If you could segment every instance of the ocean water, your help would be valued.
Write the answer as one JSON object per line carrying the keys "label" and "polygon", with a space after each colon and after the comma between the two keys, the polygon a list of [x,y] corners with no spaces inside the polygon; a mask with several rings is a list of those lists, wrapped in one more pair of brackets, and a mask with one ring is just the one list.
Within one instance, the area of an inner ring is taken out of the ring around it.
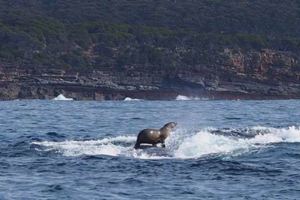
{"label": "ocean water", "polygon": [[[274,199],[300,199],[300,100],[270,101],[121,101],[94,102],[90,101],[50,101],[32,100],[30,101],[8,101],[0,102],[0,199],[122,199]],[[177,122],[178,126],[166,141],[166,148],[152,148],[140,150],[133,149],[137,133],[144,128],[159,128],[169,121]]]}

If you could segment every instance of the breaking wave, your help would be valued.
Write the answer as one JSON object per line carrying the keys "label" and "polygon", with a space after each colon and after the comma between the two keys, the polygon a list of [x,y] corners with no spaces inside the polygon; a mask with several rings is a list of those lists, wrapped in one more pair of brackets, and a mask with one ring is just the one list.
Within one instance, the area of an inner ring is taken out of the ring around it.
{"label": "breaking wave", "polygon": [[93,155],[102,155],[117,156],[125,153],[128,145],[125,144],[127,144],[131,145],[135,140],[136,138],[132,136],[117,136],[119,137],[110,138],[106,138],[99,140],[78,141],[70,140],[72,141],[55,142],[49,141],[37,142],[33,142],[33,144],[39,145],[45,147],[45,150],[50,151],[52,150],[57,151],[62,153],[66,156],[70,156]]}
{"label": "breaking wave", "polygon": [[191,97],[182,95],[178,95],[175,99],[175,100],[180,101],[185,101],[200,100],[208,100],[208,98],[203,98],[195,97]]}
{"label": "breaking wave", "polygon": [[199,100],[199,98],[195,98],[182,95],[178,95],[175,100],[182,101],[195,100]]}
{"label": "breaking wave", "polygon": [[63,95],[64,94],[60,94],[56,97],[52,99],[54,100],[63,101],[71,101],[74,99],[72,98],[68,98]]}
{"label": "breaking wave", "polygon": [[127,97],[123,100],[126,101],[141,101],[141,99],[133,98]]}
{"label": "breaking wave", "polygon": [[256,127],[240,130],[231,129],[227,130],[206,129],[198,131],[192,134],[184,130],[178,130],[171,135],[166,141],[166,148],[151,148],[135,150],[133,147],[137,136],[120,136],[98,140],[80,141],[73,141],[54,142],[50,141],[34,142],[32,143],[38,146],[38,150],[47,151],[53,151],[61,153],[65,156],[99,155],[131,157],[141,159],[193,159],[211,155],[229,155],[234,156],[249,152],[256,149],[275,146],[276,143],[289,143],[300,142],[300,128],[292,126],[287,128],[278,128]]}

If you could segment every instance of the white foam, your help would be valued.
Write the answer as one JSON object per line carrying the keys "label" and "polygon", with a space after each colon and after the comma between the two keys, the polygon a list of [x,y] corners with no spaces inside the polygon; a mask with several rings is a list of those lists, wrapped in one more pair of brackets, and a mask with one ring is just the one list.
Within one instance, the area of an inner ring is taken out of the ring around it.
{"label": "white foam", "polygon": [[179,158],[198,158],[205,155],[214,154],[224,154],[240,152],[246,152],[252,149],[256,148],[260,148],[264,146],[276,143],[287,142],[291,143],[294,142],[300,142],[300,129],[295,127],[283,128],[282,129],[268,128],[260,127],[262,128],[255,127],[254,130],[264,130],[265,134],[259,134],[251,138],[228,137],[223,135],[216,135],[211,133],[207,131],[201,131],[191,137],[186,139],[180,144],[179,148],[174,151],[174,157]]}
{"label": "white foam", "polygon": [[275,143],[289,142],[288,143],[300,142],[300,131],[299,127],[280,128],[282,129],[260,127],[255,127],[250,130],[257,130],[261,133],[249,138],[235,137],[223,135],[218,135],[211,133],[208,129],[200,131],[191,136],[186,135],[183,130],[179,130],[173,134],[167,139],[165,153],[161,154],[160,151],[135,150],[133,147],[136,140],[136,136],[124,136],[110,137],[99,140],[79,141],[70,140],[72,141],[54,142],[49,141],[37,142],[33,142],[34,144],[42,146],[47,151],[56,151],[61,153],[66,156],[97,155],[120,156],[142,159],[187,159],[198,158],[213,154],[227,155],[228,154],[233,156],[250,151],[254,149],[268,147]]}
{"label": "white foam", "polygon": [[78,141],[74,141],[52,142],[47,141],[39,142],[33,142],[33,144],[44,146],[49,151],[54,150],[62,153],[66,156],[70,156],[91,155],[103,155],[116,156],[120,155],[125,152],[128,148],[121,145],[112,144],[115,142],[118,143],[118,142],[127,143],[131,143],[135,141],[137,137],[129,136],[117,136],[119,137],[109,138],[105,138],[101,140]]}
{"label": "white foam", "polygon": [[182,101],[193,100],[191,98],[183,95],[178,95],[175,100]]}
{"label": "white foam", "polygon": [[175,100],[180,101],[184,101],[199,100],[208,100],[208,98],[204,98],[194,97],[190,97],[182,95],[178,95],[175,99]]}
{"label": "white foam", "polygon": [[140,101],[141,99],[132,98],[128,97],[127,97],[123,100],[126,101]]}
{"label": "white foam", "polygon": [[66,101],[70,101],[74,99],[72,98],[68,98],[63,95],[64,94],[60,94],[56,97],[52,99],[55,100],[59,100]]}

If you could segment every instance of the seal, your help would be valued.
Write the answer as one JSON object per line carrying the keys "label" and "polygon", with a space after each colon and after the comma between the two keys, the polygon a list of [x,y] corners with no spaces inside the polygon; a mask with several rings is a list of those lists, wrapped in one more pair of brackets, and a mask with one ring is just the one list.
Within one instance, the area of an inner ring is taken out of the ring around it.
{"label": "seal", "polygon": [[134,147],[136,149],[137,149],[141,148],[141,144],[151,144],[156,147],[156,146],[158,143],[162,143],[162,147],[165,147],[165,139],[169,136],[171,131],[176,127],[177,123],[175,122],[170,122],[166,124],[160,129],[145,129],[139,132],[136,143]]}

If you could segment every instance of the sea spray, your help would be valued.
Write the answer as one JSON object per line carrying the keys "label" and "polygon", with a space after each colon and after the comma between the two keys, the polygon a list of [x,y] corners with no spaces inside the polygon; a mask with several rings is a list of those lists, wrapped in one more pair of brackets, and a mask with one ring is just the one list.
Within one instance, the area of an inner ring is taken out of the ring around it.
{"label": "sea spray", "polygon": [[111,138],[112,137],[110,137],[99,140],[77,141],[72,140],[68,141],[58,142],[47,141],[39,142],[33,142],[33,144],[39,145],[43,147],[45,147],[44,151],[57,151],[61,153],[66,156],[70,156],[93,155],[102,155],[117,156],[125,153],[128,148],[126,144],[130,143],[130,144],[134,142],[136,138],[132,136],[119,136]]}
{"label": "sea spray", "polygon": [[263,148],[271,145],[275,143],[288,142],[300,142],[300,131],[299,127],[278,128],[259,127],[255,127],[245,130],[258,133],[250,137],[243,137],[243,131],[240,136],[234,136],[223,134],[218,134],[214,133],[213,129],[204,129],[191,134],[186,130],[178,130],[171,135],[166,141],[167,147],[166,149],[155,148],[135,150],[133,146],[136,140],[136,136],[121,136],[105,138],[98,140],[78,141],[70,140],[72,141],[55,142],[49,141],[37,142],[33,142],[33,144],[38,145],[45,151],[56,151],[66,156],[97,155],[120,156],[141,159],[194,159],[210,155],[226,155],[230,154],[235,155],[247,152],[259,148]]}
{"label": "sea spray", "polygon": [[258,134],[251,138],[235,137],[231,136],[219,135],[211,133],[207,131],[201,131],[190,137],[182,141],[178,149],[174,150],[174,158],[198,158],[204,155],[215,154],[222,154],[235,153],[238,151],[242,152],[246,152],[251,149],[264,147],[264,145],[270,145],[275,143],[288,142],[300,142],[300,132],[299,128],[294,127],[282,128],[277,129],[275,128],[259,127],[255,127],[251,130],[258,131]]}

